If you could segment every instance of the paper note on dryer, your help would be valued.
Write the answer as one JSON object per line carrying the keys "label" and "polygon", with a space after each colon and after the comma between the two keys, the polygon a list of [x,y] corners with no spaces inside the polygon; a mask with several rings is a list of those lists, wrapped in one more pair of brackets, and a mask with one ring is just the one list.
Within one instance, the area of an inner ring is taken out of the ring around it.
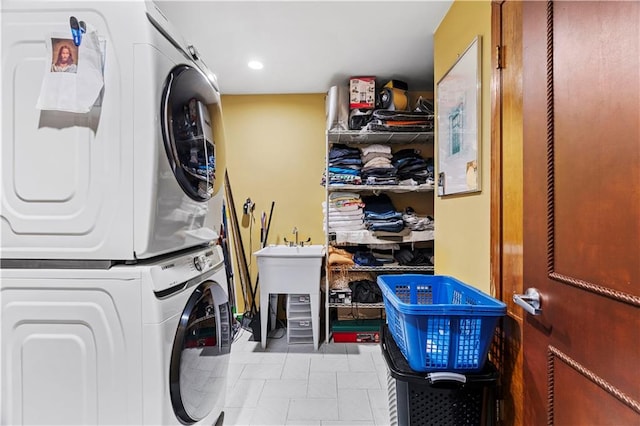
{"label": "paper note on dryer", "polygon": [[54,33],[45,41],[47,45],[47,58],[45,58],[45,72],[38,101],[36,107],[41,110],[53,110],[77,113],[85,113],[89,112],[98,99],[104,84],[103,71],[103,63],[105,43],[100,41],[96,31],[90,28],[83,36],[81,45],[76,47],[69,33]]}

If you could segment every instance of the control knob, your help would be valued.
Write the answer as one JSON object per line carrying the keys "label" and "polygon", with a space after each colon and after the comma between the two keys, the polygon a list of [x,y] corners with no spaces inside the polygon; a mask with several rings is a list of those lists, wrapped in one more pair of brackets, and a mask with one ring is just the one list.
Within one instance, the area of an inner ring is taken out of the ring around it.
{"label": "control knob", "polygon": [[204,256],[196,256],[193,261],[194,263],[194,265],[197,271],[200,272],[202,271],[206,260]]}
{"label": "control knob", "polygon": [[194,60],[198,60],[199,58],[199,53],[197,49],[196,49],[194,45],[189,45],[188,48],[188,50],[190,54]]}

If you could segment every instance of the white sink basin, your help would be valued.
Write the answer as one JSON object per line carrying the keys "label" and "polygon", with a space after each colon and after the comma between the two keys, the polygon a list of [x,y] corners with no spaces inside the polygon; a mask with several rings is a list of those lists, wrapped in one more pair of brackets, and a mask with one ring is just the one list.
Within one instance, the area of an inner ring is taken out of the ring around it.
{"label": "white sink basin", "polygon": [[284,245],[271,245],[259,250],[254,253],[256,257],[282,257],[286,258],[289,257],[296,258],[301,257],[305,258],[312,257],[318,257],[320,258],[324,256],[324,246],[322,245],[296,246],[292,247]]}
{"label": "white sink basin", "polygon": [[266,247],[253,253],[257,258],[260,280],[259,284],[261,328],[261,340],[262,348],[266,347],[266,333],[269,298],[270,294],[308,294],[310,298],[311,315],[314,349],[318,350],[319,332],[320,283],[322,260],[324,256],[324,245],[297,246],[293,247],[282,245],[275,245]]}

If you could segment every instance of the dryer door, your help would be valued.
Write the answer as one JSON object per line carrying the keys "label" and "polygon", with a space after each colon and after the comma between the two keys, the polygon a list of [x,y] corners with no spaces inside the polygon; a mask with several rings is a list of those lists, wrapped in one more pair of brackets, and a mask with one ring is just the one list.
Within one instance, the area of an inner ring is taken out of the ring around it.
{"label": "dryer door", "polygon": [[197,287],[190,297],[180,319],[171,356],[170,373],[170,393],[174,412],[182,423],[191,424],[203,419],[213,411],[221,413],[223,407],[232,336],[231,321],[231,312],[226,293],[220,285],[213,281],[205,281]]}
{"label": "dryer door", "polygon": [[163,92],[161,109],[162,131],[166,154],[177,181],[188,196],[197,201],[207,201],[212,196],[215,179],[215,148],[212,122],[207,105],[219,102],[219,94],[204,74],[196,68],[188,65],[179,65],[172,69],[166,80]]}

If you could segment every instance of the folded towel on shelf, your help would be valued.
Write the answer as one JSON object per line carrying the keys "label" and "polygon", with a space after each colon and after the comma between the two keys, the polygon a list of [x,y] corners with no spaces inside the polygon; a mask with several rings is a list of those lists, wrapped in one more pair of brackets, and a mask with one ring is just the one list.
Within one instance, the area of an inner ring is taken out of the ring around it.
{"label": "folded towel on shelf", "polygon": [[[329,209],[329,213],[338,212],[351,212],[355,211],[362,210],[364,204],[362,203],[355,203],[351,204],[339,206],[336,206],[332,204],[330,204]],[[327,211],[325,202],[322,202],[322,207],[324,214]]]}
{"label": "folded towel on shelf", "polygon": [[355,200],[359,200],[361,199],[359,194],[358,193],[348,192],[344,192],[341,191],[337,192],[333,192],[329,194],[329,201],[336,201]]}
{"label": "folded towel on shelf", "polygon": [[329,250],[329,256],[328,261],[330,265],[354,265],[353,255],[345,250],[330,246],[328,252]]}
{"label": "folded towel on shelf", "polygon": [[346,212],[329,212],[328,217],[331,222],[335,221],[356,220],[360,219],[360,220],[364,219],[364,214],[360,208],[359,210]]}
{"label": "folded towel on shelf", "polygon": [[352,221],[343,221],[339,222],[329,223],[329,229],[328,227],[329,232],[334,231],[349,231],[362,230],[367,228],[362,220],[354,220]]}

